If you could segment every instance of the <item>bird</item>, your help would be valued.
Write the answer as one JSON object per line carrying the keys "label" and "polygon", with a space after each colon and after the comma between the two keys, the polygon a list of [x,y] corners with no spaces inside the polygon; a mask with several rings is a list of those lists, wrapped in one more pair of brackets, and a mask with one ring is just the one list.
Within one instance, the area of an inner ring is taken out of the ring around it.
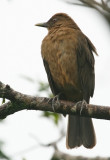
{"label": "bird", "polygon": [[[57,13],[51,17],[47,22],[34,24],[35,26],[44,27],[48,29],[48,33],[42,42],[41,49],[41,53],[44,65],[51,90],[54,96],[61,94],[60,99],[63,100],[73,101],[76,103],[85,101],[88,105],[91,97],[93,97],[95,85],[95,74],[94,67],[95,61],[93,53],[98,55],[95,47],[89,39],[81,30],[72,18],[68,14],[64,13]],[[66,140],[66,145],[67,149],[70,149],[80,147],[82,144],[85,148],[92,149],[96,144],[96,136],[92,120],[91,118],[84,117],[73,115],[68,115],[68,120]]]}

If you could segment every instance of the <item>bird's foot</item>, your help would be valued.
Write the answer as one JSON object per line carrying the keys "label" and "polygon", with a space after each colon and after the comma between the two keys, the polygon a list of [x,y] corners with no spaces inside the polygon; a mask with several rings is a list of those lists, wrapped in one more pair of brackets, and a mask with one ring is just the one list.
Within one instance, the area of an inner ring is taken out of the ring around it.
{"label": "bird's foot", "polygon": [[52,104],[52,108],[55,113],[55,107],[56,105],[60,106],[60,101],[59,100],[60,94],[59,94],[54,97],[49,99],[48,103],[51,103]]}
{"label": "bird's foot", "polygon": [[80,116],[85,105],[86,106],[87,106],[87,102],[83,99],[83,100],[78,102],[75,104],[77,108],[77,105],[81,105]]}

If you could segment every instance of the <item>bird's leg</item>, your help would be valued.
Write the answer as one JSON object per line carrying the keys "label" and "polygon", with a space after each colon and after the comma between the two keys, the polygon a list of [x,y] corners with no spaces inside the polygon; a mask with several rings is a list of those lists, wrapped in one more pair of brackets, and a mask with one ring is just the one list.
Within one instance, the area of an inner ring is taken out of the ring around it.
{"label": "bird's leg", "polygon": [[55,105],[61,106],[60,105],[60,101],[59,100],[60,94],[59,94],[55,96],[52,101],[52,108],[55,113]]}
{"label": "bird's leg", "polygon": [[78,105],[81,105],[80,116],[83,109],[85,105],[86,106],[87,106],[87,102],[83,99],[83,100],[78,102],[75,104],[77,108]]}
{"label": "bird's leg", "polygon": [[52,108],[55,113],[55,105],[61,106],[60,105],[60,100],[59,102],[60,94],[62,93],[60,93],[54,97],[49,99],[48,103],[51,103],[52,104]]}
{"label": "bird's leg", "polygon": [[87,108],[87,102],[83,99],[81,106],[80,114],[81,116],[81,113],[85,105]]}

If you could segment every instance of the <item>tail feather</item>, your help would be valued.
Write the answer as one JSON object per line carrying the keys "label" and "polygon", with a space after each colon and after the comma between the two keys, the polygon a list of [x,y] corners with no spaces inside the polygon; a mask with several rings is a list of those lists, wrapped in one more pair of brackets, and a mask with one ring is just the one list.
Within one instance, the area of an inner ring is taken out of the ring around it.
{"label": "tail feather", "polygon": [[81,135],[80,130],[80,118],[77,116],[70,116],[72,115],[68,116],[68,122],[67,131],[66,142],[66,146],[68,149],[71,148],[80,147],[82,145],[82,141],[80,137],[81,136],[80,133]]}
{"label": "tail feather", "polygon": [[83,117],[73,116],[69,115],[68,120],[67,134],[66,141],[66,145],[68,149],[71,148],[73,148],[78,147],[82,145],[87,148],[92,148],[94,147],[96,143],[96,139],[94,129],[92,122],[92,119]]}
{"label": "tail feather", "polygon": [[82,133],[81,138],[82,136],[82,143],[84,147],[89,148],[93,148],[96,144],[96,138],[94,129],[93,125],[92,120],[91,118],[80,117],[80,124],[82,125],[80,125]]}

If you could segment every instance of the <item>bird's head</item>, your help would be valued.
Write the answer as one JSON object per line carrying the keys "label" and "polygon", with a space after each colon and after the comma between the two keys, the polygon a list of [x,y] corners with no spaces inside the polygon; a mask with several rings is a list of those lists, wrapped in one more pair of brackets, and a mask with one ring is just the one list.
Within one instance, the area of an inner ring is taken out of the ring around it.
{"label": "bird's head", "polygon": [[44,23],[39,23],[34,26],[46,27],[49,31],[50,30],[53,28],[60,27],[71,27],[77,29],[78,29],[78,27],[75,22],[71,19],[72,18],[67,15],[68,14],[62,13],[58,13],[54,15],[46,22]]}

